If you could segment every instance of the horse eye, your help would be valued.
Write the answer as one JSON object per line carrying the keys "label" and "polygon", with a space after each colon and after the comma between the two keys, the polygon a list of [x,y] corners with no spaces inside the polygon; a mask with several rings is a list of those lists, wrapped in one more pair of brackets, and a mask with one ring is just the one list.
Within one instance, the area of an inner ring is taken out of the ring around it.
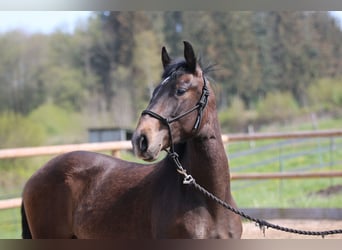
{"label": "horse eye", "polygon": [[178,88],[180,89],[177,89],[176,94],[178,96],[182,96],[184,93],[185,95],[186,89],[182,88]]}

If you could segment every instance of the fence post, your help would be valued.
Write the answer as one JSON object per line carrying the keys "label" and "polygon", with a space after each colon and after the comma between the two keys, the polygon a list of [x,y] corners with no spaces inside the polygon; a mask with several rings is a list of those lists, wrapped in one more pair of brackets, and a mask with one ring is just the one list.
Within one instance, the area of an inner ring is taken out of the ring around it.
{"label": "fence post", "polygon": [[[253,125],[249,124],[251,125],[248,125],[248,133],[249,135],[254,134],[254,129]],[[250,140],[249,142],[250,148],[255,148],[255,141],[254,140]]]}
{"label": "fence post", "polygon": [[[334,170],[333,169],[334,163],[334,158],[335,142],[334,137],[330,137],[330,141],[329,154],[330,154],[329,157],[330,158],[329,167],[330,171]],[[330,184],[332,187],[333,183],[333,178],[330,178]]]}
{"label": "fence post", "polygon": [[120,158],[121,154],[120,156],[120,150],[111,150],[111,154],[113,157]]}
{"label": "fence post", "polygon": [[[321,143],[321,139],[319,138],[316,139],[318,154],[320,166],[324,165],[323,164],[322,150]],[[317,117],[315,113],[311,113],[312,126],[314,131],[317,131],[318,129],[318,124]]]}
{"label": "fence post", "polygon": [[[283,165],[282,150],[282,145],[281,143],[277,144],[279,145],[279,172],[281,172],[282,174],[284,166]],[[278,192],[279,197],[282,197],[283,185],[283,180],[281,179],[279,183]]]}

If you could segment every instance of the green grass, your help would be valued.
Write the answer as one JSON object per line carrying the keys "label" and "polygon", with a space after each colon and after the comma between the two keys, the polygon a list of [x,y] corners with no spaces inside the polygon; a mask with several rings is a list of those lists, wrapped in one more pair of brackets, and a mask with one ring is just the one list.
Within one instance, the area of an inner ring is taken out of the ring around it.
{"label": "green grass", "polygon": [[316,124],[314,125],[311,119],[309,114],[307,114],[305,119],[303,117],[301,121],[294,121],[286,123],[285,125],[276,123],[272,125],[268,125],[264,126],[263,125],[259,132],[272,132],[299,131],[312,130],[314,129],[319,130],[334,129],[338,129],[342,128],[342,119],[340,118],[329,118],[325,119],[325,118],[318,119],[316,120]]}
{"label": "green grass", "polygon": [[233,195],[239,207],[261,208],[264,207],[287,208],[295,207],[296,208],[313,208],[317,207],[322,208],[341,208],[342,200],[341,194],[332,195],[323,197],[324,196],[312,195],[319,190],[328,188],[332,185],[342,185],[342,181],[333,179],[317,179],[311,180],[302,180],[283,180],[261,181],[250,181],[243,183],[239,183],[247,186],[243,188],[234,188],[235,183],[233,181]]}
{"label": "green grass", "polygon": [[20,209],[18,208],[13,208],[15,209],[11,209],[1,210],[0,215],[0,239],[20,239],[21,237],[21,232],[20,219],[21,221],[20,214]]}
{"label": "green grass", "polygon": [[[298,145],[294,144],[289,144],[285,146],[280,146],[271,141],[256,142],[256,149],[268,145],[274,145],[267,150],[255,154],[238,157],[231,157],[230,162],[231,172],[278,172],[295,171],[299,169],[303,171],[318,171],[341,170],[342,158],[342,138],[335,138],[333,142],[326,138],[316,139]],[[307,179],[263,180],[250,180],[242,181],[238,180],[232,181],[232,186],[233,194],[237,202],[240,207],[285,207],[317,207],[330,208],[342,206],[342,195],[334,195],[327,197],[321,197],[310,194],[319,190],[328,188],[333,185],[342,185],[342,178],[320,179]],[[250,145],[247,143],[239,143],[235,144],[231,144],[228,149],[228,155],[234,156],[234,153],[240,153],[249,149]],[[241,166],[248,166],[241,170]],[[336,150],[330,152],[330,148]],[[254,169],[251,165],[249,164],[254,164]],[[305,152],[305,155],[300,152]]]}

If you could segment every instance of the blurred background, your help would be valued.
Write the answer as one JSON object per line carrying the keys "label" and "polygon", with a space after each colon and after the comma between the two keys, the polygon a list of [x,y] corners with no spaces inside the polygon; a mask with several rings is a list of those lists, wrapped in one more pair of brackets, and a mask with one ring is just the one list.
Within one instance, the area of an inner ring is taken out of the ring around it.
{"label": "blurred background", "polygon": [[[160,59],[161,47],[165,45],[171,56],[182,56],[184,39],[190,41],[204,65],[216,65],[210,74],[217,98],[219,117],[223,133],[315,130],[320,129],[342,129],[342,12],[281,12],[277,11],[263,12],[194,12],[150,11],[128,12],[71,12],[0,12],[0,149],[88,142],[89,128],[120,128],[134,130],[138,117],[149,101],[152,90],[158,84],[162,70]],[[0,199],[20,196],[22,186],[29,176],[51,157],[37,157],[26,159],[10,159],[0,160]],[[252,145],[246,142],[246,146],[230,146],[232,168],[244,165]],[[238,203],[247,206],[266,205],[254,200],[251,192],[247,190],[245,198],[238,199]],[[18,237],[18,226],[10,223],[2,223],[9,226],[0,237]],[[320,142],[314,141],[314,145],[305,148],[320,149],[324,146],[334,149],[339,144],[335,141]],[[331,151],[317,159],[333,157],[334,165],[338,170],[340,165],[335,163],[342,157],[341,148],[331,156]],[[307,155],[290,164],[314,165],[311,155]],[[278,205],[280,201],[266,192],[264,199],[270,198],[267,206]],[[265,153],[269,159],[283,149],[278,144],[270,147],[277,151]],[[283,183],[277,182],[275,186],[268,186],[267,190],[285,190]],[[294,203],[293,193],[291,198],[282,198],[281,205],[288,206]],[[9,218],[12,213],[18,219],[17,211],[9,210],[2,217]],[[327,182],[320,188],[332,186],[333,182]],[[244,149],[246,157],[237,158]],[[328,205],[342,204],[340,199]],[[280,158],[275,158],[275,163],[281,165]],[[263,162],[259,164],[265,167],[267,163]],[[307,206],[305,202],[297,206]],[[292,154],[299,149],[292,149]],[[327,204],[324,199],[320,204]]]}
{"label": "blurred background", "polygon": [[[210,75],[214,81],[223,132],[244,132],[250,124],[257,130],[270,125],[282,125],[305,121],[310,116],[337,118],[341,113],[342,38],[341,21],[336,13],[322,12],[235,12],[35,12],[0,12],[1,25],[0,42],[0,108],[1,148],[7,147],[77,142],[87,141],[85,130],[89,127],[113,126],[134,128],[139,113],[146,105],[151,92],[158,82],[161,74],[160,51],[162,46],[166,45],[171,55],[177,56],[182,55],[182,40],[189,40],[205,64],[217,65]],[[30,23],[45,23],[39,27]]]}

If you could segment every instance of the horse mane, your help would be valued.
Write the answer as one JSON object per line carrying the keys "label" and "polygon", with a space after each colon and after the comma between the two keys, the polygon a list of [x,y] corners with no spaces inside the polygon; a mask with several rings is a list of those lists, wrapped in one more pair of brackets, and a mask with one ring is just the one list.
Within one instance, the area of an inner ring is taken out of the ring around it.
{"label": "horse mane", "polygon": [[[190,71],[185,60],[183,58],[179,58],[174,60],[164,69],[164,71],[162,74],[162,78],[164,79],[174,74],[178,74],[177,75],[185,73]],[[204,60],[200,57],[198,61],[197,61],[201,68],[204,74],[208,75],[207,74],[216,70],[216,68],[217,64],[210,63],[204,65],[203,61]]]}

